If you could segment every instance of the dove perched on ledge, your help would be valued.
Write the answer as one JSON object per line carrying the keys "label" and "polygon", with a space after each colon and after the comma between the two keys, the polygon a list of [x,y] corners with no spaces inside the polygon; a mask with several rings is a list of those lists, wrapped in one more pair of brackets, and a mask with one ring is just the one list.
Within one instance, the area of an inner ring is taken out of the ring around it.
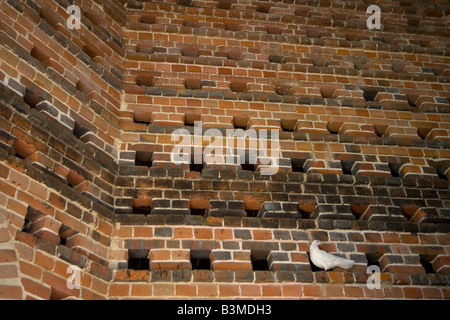
{"label": "dove perched on ledge", "polygon": [[337,266],[345,269],[349,269],[353,266],[355,261],[336,256],[328,253],[318,248],[318,246],[321,245],[320,241],[314,240],[310,246],[310,259],[313,264],[318,267],[326,271],[333,268]]}

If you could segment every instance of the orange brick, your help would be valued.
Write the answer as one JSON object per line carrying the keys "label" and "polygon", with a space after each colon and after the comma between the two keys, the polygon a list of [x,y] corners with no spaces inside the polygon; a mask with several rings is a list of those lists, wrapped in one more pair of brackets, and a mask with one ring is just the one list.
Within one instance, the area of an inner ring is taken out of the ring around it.
{"label": "orange brick", "polygon": [[197,297],[209,297],[209,298],[218,296],[218,285],[214,284],[198,284],[197,289]]}
{"label": "orange brick", "polygon": [[111,283],[109,287],[108,296],[113,297],[126,297],[130,295],[130,284],[116,283]]}
{"label": "orange brick", "polygon": [[193,229],[191,228],[174,228],[173,235],[175,239],[180,238],[189,239],[193,237]]}
{"label": "orange brick", "polygon": [[194,237],[197,239],[211,239],[213,234],[213,231],[210,229],[199,228],[195,228],[194,231]]}
{"label": "orange brick", "polygon": [[422,290],[423,298],[426,299],[442,299],[443,295],[441,290],[440,288],[424,287]]}
{"label": "orange brick", "polygon": [[352,286],[345,286],[344,289],[344,293],[346,297],[349,297],[360,298],[364,297],[364,291],[362,287]]}
{"label": "orange brick", "polygon": [[306,297],[322,297],[322,293],[321,288],[319,285],[304,285],[303,288],[303,296]]}
{"label": "orange brick", "polygon": [[272,232],[269,230],[252,230],[253,238],[255,240],[268,240],[272,239]]}
{"label": "orange brick", "polygon": [[419,288],[404,287],[403,289],[404,297],[408,299],[418,299],[423,298],[422,290]]}
{"label": "orange brick", "polygon": [[154,284],[153,287],[153,295],[156,297],[166,297],[173,296],[175,292],[175,285],[173,284]]}
{"label": "orange brick", "polygon": [[219,240],[228,240],[233,239],[233,231],[230,229],[216,228],[218,229],[214,229],[214,239]]}
{"label": "orange brick", "polygon": [[187,284],[177,284],[176,286],[176,290],[175,292],[176,296],[185,297],[195,297],[197,293],[196,292],[196,287],[195,285]]}
{"label": "orange brick", "polygon": [[341,298],[344,297],[344,290],[343,286],[339,285],[330,285],[325,287],[326,296],[328,297],[332,297],[336,298],[337,297]]}
{"label": "orange brick", "polygon": [[21,281],[25,291],[33,295],[46,300],[50,299],[51,293],[51,289],[50,287],[37,282],[29,279],[27,278],[22,278]]}
{"label": "orange brick", "polygon": [[238,284],[220,284],[218,288],[219,290],[219,296],[222,297],[235,297],[240,296],[240,289]]}
{"label": "orange brick", "polygon": [[18,268],[13,264],[0,264],[0,279],[4,279],[15,278],[19,276]]}
{"label": "orange brick", "polygon": [[13,300],[19,300],[23,299],[23,294],[22,287],[18,286],[8,285],[3,285],[1,286],[0,287],[0,298],[4,299]]}
{"label": "orange brick", "polygon": [[144,284],[136,283],[131,285],[131,296],[142,296],[147,297],[152,295],[152,286],[149,284]]}
{"label": "orange brick", "polygon": [[258,297],[262,296],[262,292],[261,285],[255,284],[241,284],[240,287],[241,296],[244,297]]}
{"label": "orange brick", "polygon": [[233,261],[229,260],[231,261],[214,261],[212,264],[212,269],[215,270],[252,270],[252,264],[249,262],[237,261]]}
{"label": "orange brick", "polygon": [[300,284],[282,284],[281,288],[282,290],[282,295],[285,297],[295,297],[297,298],[302,296],[303,286]]}

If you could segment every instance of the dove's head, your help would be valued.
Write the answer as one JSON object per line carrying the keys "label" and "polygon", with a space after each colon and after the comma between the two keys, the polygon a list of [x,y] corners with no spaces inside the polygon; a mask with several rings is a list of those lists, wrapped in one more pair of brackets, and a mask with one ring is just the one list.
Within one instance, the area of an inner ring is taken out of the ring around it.
{"label": "dove's head", "polygon": [[317,246],[321,245],[321,242],[318,240],[314,240],[311,245],[312,246],[319,247]]}

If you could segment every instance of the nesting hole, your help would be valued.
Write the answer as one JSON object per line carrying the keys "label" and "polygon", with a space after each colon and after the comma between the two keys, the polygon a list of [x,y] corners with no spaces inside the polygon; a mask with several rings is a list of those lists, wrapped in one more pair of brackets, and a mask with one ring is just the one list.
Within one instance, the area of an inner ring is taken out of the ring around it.
{"label": "nesting hole", "polygon": [[269,271],[269,267],[268,258],[270,251],[262,250],[252,250],[251,253],[251,259],[252,267],[253,271]]}
{"label": "nesting hole", "polygon": [[200,79],[191,78],[187,78],[186,80],[185,78],[185,88],[188,89],[193,90],[197,90],[202,88],[202,80]]}
{"label": "nesting hole", "polygon": [[304,173],[304,165],[306,160],[305,159],[301,159],[293,158],[291,159],[292,167],[292,172],[295,172]]}
{"label": "nesting hole", "polygon": [[217,6],[217,8],[227,10],[229,10],[233,7],[231,6],[237,1],[233,0],[219,0]]}
{"label": "nesting hole", "polygon": [[378,93],[378,91],[372,90],[363,90],[364,99],[368,102],[371,101],[375,101],[375,99]]}
{"label": "nesting hole", "polygon": [[[194,153],[192,153],[191,158],[191,160],[189,166],[189,170],[192,172],[197,172],[201,173],[204,167],[204,163],[202,159],[202,163],[200,163],[196,162],[196,158]],[[203,160],[203,155],[201,155],[201,156]]]}
{"label": "nesting hole", "polygon": [[395,163],[389,162],[391,163],[388,163],[391,173],[392,176],[395,177],[400,177],[400,169],[403,164],[404,163]]}
{"label": "nesting hole", "polygon": [[207,201],[196,199],[191,199],[190,203],[189,203],[191,215],[203,216],[204,218],[206,215],[206,213],[209,202]]}
{"label": "nesting hole", "polygon": [[51,287],[51,292],[49,300],[54,301],[67,299],[70,295],[71,294],[66,293],[61,290],[59,290],[55,288]]}
{"label": "nesting hole", "polygon": [[38,210],[37,210],[30,206],[27,207],[27,212],[24,220],[24,224],[22,228],[22,232],[30,233],[29,232],[30,224],[45,215],[44,214],[44,213]]}
{"label": "nesting hole", "polygon": [[24,102],[32,108],[34,108],[40,103],[45,100],[45,99],[38,94],[28,89],[27,88],[25,94],[23,98]]}
{"label": "nesting hole", "polygon": [[308,201],[303,201],[298,204],[298,211],[302,218],[303,219],[311,219],[315,211],[316,205],[317,204],[313,201],[307,200]]}
{"label": "nesting hole", "polygon": [[149,270],[149,250],[141,250],[129,249],[128,252],[128,269],[133,270]]}
{"label": "nesting hole", "polygon": [[241,166],[242,170],[254,172],[256,169],[255,164],[253,164],[246,162],[247,163],[241,164]]}
{"label": "nesting hole", "polygon": [[132,204],[132,213],[138,215],[142,215],[146,216],[150,214],[151,214],[152,208],[152,198],[139,198],[137,199],[133,199]]}
{"label": "nesting hole", "polygon": [[137,78],[136,83],[139,86],[144,86],[151,87],[153,86],[154,76],[141,76]]}
{"label": "nesting hole", "polygon": [[211,252],[208,250],[191,250],[190,253],[190,260],[192,267],[193,270],[210,270],[211,268],[211,262],[210,258]]}
{"label": "nesting hole", "polygon": [[85,181],[86,181],[84,177],[83,177],[75,171],[74,170],[70,170],[66,178],[68,185],[73,188],[76,187]]}
{"label": "nesting hole", "polygon": [[247,131],[247,126],[249,119],[248,117],[242,117],[234,116],[233,119],[233,125],[235,129],[241,129],[245,131],[246,129]]}
{"label": "nesting hole", "polygon": [[297,119],[281,119],[281,120],[280,124],[283,131],[286,132],[294,132],[297,121]]}
{"label": "nesting hole", "polygon": [[194,126],[195,122],[201,120],[201,115],[199,114],[198,114],[189,113],[185,114],[185,126]]}
{"label": "nesting hole", "polygon": [[199,56],[199,50],[197,48],[193,47],[187,47],[182,49],[182,56],[193,57],[195,57],[194,58]]}
{"label": "nesting hole", "polygon": [[156,16],[142,16],[141,19],[141,23],[148,24],[155,24],[156,22]]}
{"label": "nesting hole", "polygon": [[351,211],[356,220],[359,220],[366,210],[367,210],[368,206],[367,204],[351,204]]}
{"label": "nesting hole", "polygon": [[365,253],[366,257],[368,263],[366,264],[369,266],[377,266],[379,268],[380,266],[379,261],[380,257],[379,254],[367,253],[366,254]]}
{"label": "nesting hole", "polygon": [[62,224],[59,230],[60,244],[61,245],[65,246],[66,244],[66,240],[77,233],[77,232],[72,229],[69,227],[63,224]]}
{"label": "nesting hole", "polygon": [[139,112],[135,111],[133,121],[137,124],[144,124],[149,125],[151,122],[151,113],[147,112]]}
{"label": "nesting hole", "polygon": [[147,151],[136,151],[135,161],[135,165],[138,166],[143,166],[152,167],[153,161],[153,152]]}
{"label": "nesting hole", "polygon": [[269,13],[270,9],[270,5],[258,5],[256,9],[257,12],[262,13]]}
{"label": "nesting hole", "polygon": [[435,274],[436,272],[433,267],[432,264],[432,262],[435,258],[435,256],[427,255],[420,255],[420,262],[422,266],[425,270],[426,274]]}
{"label": "nesting hole", "polygon": [[73,135],[79,139],[80,139],[86,134],[89,132],[89,129],[77,122],[75,122],[75,125],[73,131]]}
{"label": "nesting hole", "polygon": [[178,0],[177,3],[179,5],[185,6],[187,7],[191,7],[193,6],[192,2],[194,1],[190,0]]}
{"label": "nesting hole", "polygon": [[334,88],[320,88],[321,94],[323,98],[333,98],[335,90]]}
{"label": "nesting hole", "polygon": [[230,83],[230,88],[232,92],[238,92],[236,93],[243,92],[247,92],[247,81],[241,80],[232,80]]}
{"label": "nesting hole", "polygon": [[356,161],[345,160],[341,160],[342,172],[347,175],[352,175],[352,169],[355,162]]}
{"label": "nesting hole", "polygon": [[36,47],[34,47],[31,51],[30,53],[32,57],[33,57],[45,65],[50,58],[49,56],[40,49]]}

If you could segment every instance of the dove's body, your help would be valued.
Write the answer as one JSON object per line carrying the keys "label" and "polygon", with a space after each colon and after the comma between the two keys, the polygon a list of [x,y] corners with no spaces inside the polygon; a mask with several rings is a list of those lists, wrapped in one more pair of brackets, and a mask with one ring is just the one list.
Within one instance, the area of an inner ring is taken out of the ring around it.
{"label": "dove's body", "polygon": [[354,261],[333,255],[326,252],[318,248],[319,242],[314,241],[310,247],[310,258],[313,264],[318,267],[322,269],[327,270],[331,269],[337,266],[345,269],[349,269],[354,265]]}

